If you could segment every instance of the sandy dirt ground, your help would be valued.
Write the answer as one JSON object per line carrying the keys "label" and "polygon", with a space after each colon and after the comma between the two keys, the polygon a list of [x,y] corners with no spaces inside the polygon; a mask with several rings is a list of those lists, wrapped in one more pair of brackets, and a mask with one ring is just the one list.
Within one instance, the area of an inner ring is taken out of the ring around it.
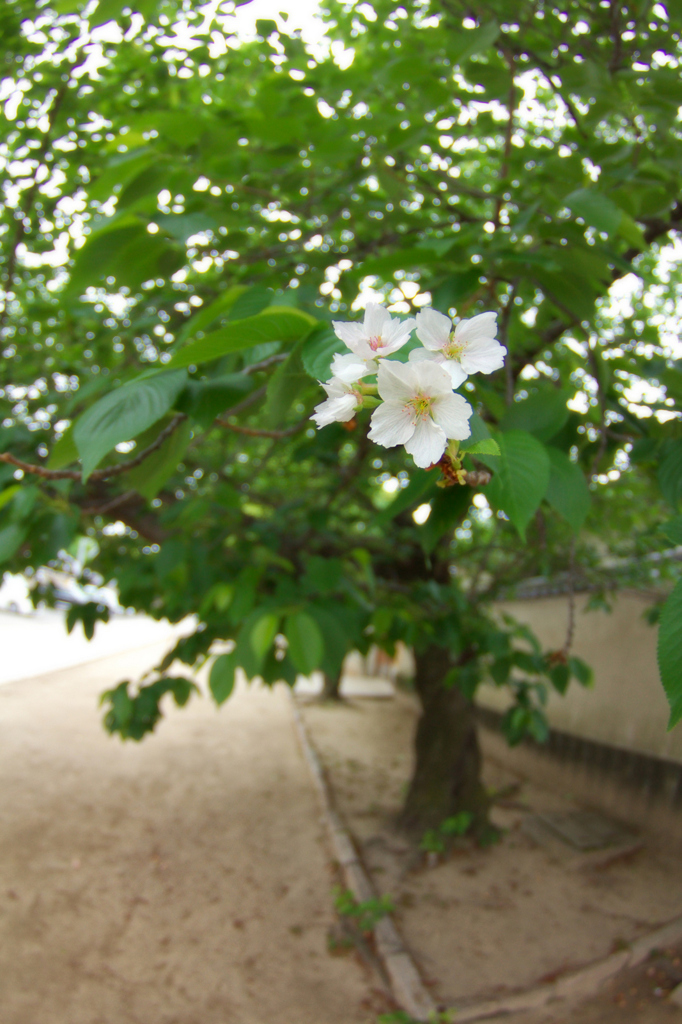
{"label": "sandy dirt ground", "polygon": [[[638,835],[641,847],[622,857],[581,853],[560,841],[537,843],[527,834],[523,825],[534,813],[577,808],[568,797],[522,780],[498,763],[485,764],[485,782],[495,790],[521,782],[513,798],[493,810],[494,821],[505,830],[501,844],[485,850],[465,848],[430,870],[417,861],[393,826],[411,770],[411,743],[418,710],[411,696],[399,692],[393,700],[350,700],[336,707],[301,701],[306,724],[331,781],[338,808],[358,843],[377,889],[395,899],[397,923],[437,1002],[445,1007],[461,1006],[531,987],[611,953],[629,941],[682,914],[682,873],[679,869],[679,850],[667,849],[658,836]],[[633,999],[616,987],[610,997],[616,1020],[656,1024],[682,1014],[677,1008],[653,1005],[661,996]],[[562,1016],[555,1008],[531,1019],[592,1022],[611,1020],[597,1000],[592,1016]],[[513,1020],[515,1024],[531,1020],[527,1013]]]}
{"label": "sandy dirt ground", "polygon": [[608,981],[597,996],[577,1002],[569,1008],[558,1004],[533,1012],[526,1011],[499,1018],[506,1024],[678,1024],[682,1019],[682,1008],[667,998],[682,981],[682,946],[657,951],[644,963],[633,969],[624,971]]}
{"label": "sandy dirt ground", "polygon": [[165,647],[158,645],[0,687],[0,1021],[4,1024],[370,1024],[384,1005],[373,992],[376,981],[353,956],[330,956],[326,937],[334,918],[330,891],[334,883],[318,808],[305,763],[297,745],[286,692],[243,688],[219,711],[208,700],[195,698],[184,711],[170,710],[155,736],[138,745],[122,743],[105,735],[95,703],[102,690],[152,664]]}

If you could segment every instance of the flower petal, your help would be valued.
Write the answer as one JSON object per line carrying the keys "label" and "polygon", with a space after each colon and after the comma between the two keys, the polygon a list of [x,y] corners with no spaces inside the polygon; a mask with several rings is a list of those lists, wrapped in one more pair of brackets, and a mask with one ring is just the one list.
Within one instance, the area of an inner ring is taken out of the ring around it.
{"label": "flower petal", "polygon": [[417,377],[415,375],[415,368],[422,364],[405,364],[395,361],[382,360],[379,365],[377,380],[379,394],[382,399],[389,401],[407,402],[416,395],[419,386]]}
{"label": "flower petal", "polygon": [[442,364],[444,361],[444,356],[442,352],[430,350],[423,348],[413,349],[408,356],[408,362],[411,363],[425,361],[431,361]]}
{"label": "flower petal", "polygon": [[335,422],[346,422],[352,419],[358,404],[356,396],[351,393],[336,397],[331,397],[317,406],[311,418],[317,425],[318,429]]}
{"label": "flower petal", "polygon": [[442,348],[448,340],[452,329],[452,322],[449,317],[427,306],[416,315],[416,332],[419,339],[428,350],[435,351]]}
{"label": "flower petal", "polygon": [[372,361],[364,360],[354,353],[343,354],[337,353],[334,356],[331,366],[333,376],[348,384],[354,383],[364,376],[376,372],[377,366],[376,362]]}
{"label": "flower petal", "polygon": [[445,369],[444,364],[440,364],[433,360],[423,360],[408,364],[416,379],[418,391],[430,397],[437,395],[449,395],[452,391],[452,385],[450,373]]}
{"label": "flower petal", "polygon": [[504,365],[506,350],[500,343],[493,338],[487,337],[482,337],[470,343],[462,353],[461,358],[462,367],[468,374],[478,372],[487,374],[499,369]]}
{"label": "flower petal", "polygon": [[429,416],[418,422],[411,437],[405,444],[406,451],[413,456],[415,464],[421,468],[425,468],[439,461],[445,450],[447,439],[445,433]]}
{"label": "flower petal", "polygon": [[349,385],[344,382],[339,378],[334,376],[326,382],[320,382],[327,394],[328,398],[337,398],[350,393],[351,389]]}
{"label": "flower petal", "polygon": [[447,370],[450,375],[452,382],[452,388],[454,389],[458,387],[467,379],[468,373],[463,366],[458,360],[443,360],[442,363],[443,368]]}
{"label": "flower petal", "polygon": [[472,408],[460,394],[451,394],[447,396],[439,396],[432,401],[432,416],[435,422],[444,432],[447,437],[459,440],[469,437],[471,432],[469,420],[473,412]]}
{"label": "flower petal", "polygon": [[414,318],[408,318],[402,322],[396,318],[390,320],[383,330],[382,338],[383,344],[377,355],[388,355],[398,350],[408,341],[416,322]]}
{"label": "flower petal", "polygon": [[404,444],[411,436],[414,430],[414,426],[409,415],[405,410],[403,403],[390,401],[384,403],[374,410],[370,423],[370,430],[368,434],[369,439],[385,447],[392,447],[399,444]]}
{"label": "flower petal", "polygon": [[364,341],[366,341],[366,333],[363,325],[355,322],[333,321],[332,324],[336,336],[341,340],[354,352],[358,352],[358,346]]}
{"label": "flower petal", "polygon": [[380,304],[369,302],[366,307],[363,328],[363,333],[366,338],[375,337],[381,337],[391,320],[391,316],[388,310]]}
{"label": "flower petal", "polygon": [[495,338],[497,331],[497,324],[496,326],[497,314],[494,312],[486,312],[467,319],[463,320],[456,326],[454,334],[456,341],[468,344],[482,338]]}

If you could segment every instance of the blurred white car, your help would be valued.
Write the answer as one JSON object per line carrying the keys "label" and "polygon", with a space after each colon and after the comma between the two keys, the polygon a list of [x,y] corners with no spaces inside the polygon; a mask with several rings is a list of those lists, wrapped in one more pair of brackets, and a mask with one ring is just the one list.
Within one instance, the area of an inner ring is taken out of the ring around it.
{"label": "blurred white car", "polygon": [[116,589],[112,586],[106,585],[98,586],[92,583],[80,584],[66,573],[46,567],[41,567],[30,582],[23,575],[5,573],[0,588],[0,611],[10,612],[16,614],[29,615],[35,612],[30,596],[31,587],[35,583],[52,586],[57,608],[64,608],[74,604],[85,604],[89,602],[105,605],[113,615],[125,612],[118,600]]}
{"label": "blurred white car", "polygon": [[33,613],[34,608],[29,596],[29,589],[27,581],[22,575],[5,573],[0,586],[0,611],[8,612],[25,615]]}

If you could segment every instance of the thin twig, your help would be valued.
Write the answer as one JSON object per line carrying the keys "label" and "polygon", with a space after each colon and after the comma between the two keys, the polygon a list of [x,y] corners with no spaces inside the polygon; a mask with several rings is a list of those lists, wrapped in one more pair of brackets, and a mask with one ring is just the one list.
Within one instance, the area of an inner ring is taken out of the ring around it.
{"label": "thin twig", "polygon": [[568,592],[569,607],[568,608],[568,619],[566,639],[562,649],[562,653],[565,659],[567,658],[574,639],[575,623],[575,554],[576,540],[574,535],[571,540],[569,555]]}
{"label": "thin twig", "polygon": [[248,365],[243,368],[241,372],[244,375],[249,375],[261,370],[267,369],[272,365],[282,362],[288,358],[289,353],[280,353],[269,357],[257,363]]}
{"label": "thin twig", "polygon": [[264,385],[254,391],[241,401],[234,406],[222,413],[223,418],[229,417],[237,415],[258,401],[265,396],[267,389],[267,385]]}
{"label": "thin twig", "polygon": [[130,490],[118,495],[113,498],[98,505],[86,506],[81,506],[81,512],[86,515],[104,515],[119,508],[124,505],[128,504],[131,500],[136,499],[139,501],[139,496],[135,490]]}
{"label": "thin twig", "polygon": [[44,467],[28,463],[21,460],[10,453],[6,452],[0,454],[0,462],[14,465],[25,473],[29,473],[37,476],[43,479],[52,480],[69,479],[76,480],[80,479],[82,475],[80,471],[66,470],[49,470]]}
{"label": "thin twig", "polygon": [[[512,147],[512,139],[514,128],[514,121],[516,94],[515,79],[514,56],[511,52],[507,56],[511,80],[508,98],[508,118],[505,133],[505,142],[502,161],[499,173],[500,180],[505,180],[508,174]],[[504,204],[504,197],[498,197],[495,204],[494,223],[496,227],[500,227],[501,214]]]}
{"label": "thin twig", "polygon": [[607,442],[606,403],[606,398],[600,375],[600,370],[596,354],[595,348],[590,346],[588,350],[588,358],[597,387],[600,412],[599,441],[599,445],[588,474],[589,479],[592,479],[597,473],[606,450]]}
{"label": "thin twig", "polygon": [[236,433],[256,437],[264,437],[280,439],[291,436],[305,428],[309,422],[307,419],[300,422],[291,427],[281,430],[272,430],[248,427],[236,424],[231,424],[220,416],[215,422],[221,426]]}
{"label": "thin twig", "polygon": [[[132,459],[118,465],[94,471],[89,477],[89,481],[93,482],[105,480],[121,475],[136,467],[146,460],[152,453],[160,448],[165,441],[186,418],[185,414],[177,414],[149,446]],[[47,480],[58,480],[63,479],[80,480],[83,472],[79,470],[50,470],[45,467],[25,462],[6,452],[0,455],[0,461],[14,465],[25,472],[35,475]]]}
{"label": "thin twig", "polygon": [[509,349],[508,329],[516,293],[517,282],[514,281],[509,292],[505,306],[501,310],[498,335],[500,342],[505,348],[507,352],[507,356],[505,360],[505,378],[506,404],[511,405],[513,401],[515,382],[515,376],[512,358]]}

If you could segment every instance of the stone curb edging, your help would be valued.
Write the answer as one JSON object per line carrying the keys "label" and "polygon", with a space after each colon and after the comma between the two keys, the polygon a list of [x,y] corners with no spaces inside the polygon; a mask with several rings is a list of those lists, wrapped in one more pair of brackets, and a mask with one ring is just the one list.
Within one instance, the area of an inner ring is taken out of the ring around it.
{"label": "stone curb edging", "polygon": [[[331,795],[322,767],[309,739],[306,728],[292,694],[291,701],[294,721],[301,746],[315,784],[323,811],[325,822],[335,859],[338,863],[346,885],[359,903],[376,897],[376,892],[361,862],[351,837],[332,805]],[[386,915],[376,925],[373,932],[376,949],[390,982],[392,992],[397,1004],[416,1021],[427,1022],[437,1011],[436,1005],[423,983],[413,959],[406,949],[390,915]]]}
{"label": "stone curb edging", "polygon": [[[682,917],[678,917],[657,929],[633,941],[627,948],[558,978],[553,982],[502,998],[450,1009],[456,1024],[465,1024],[508,1014],[541,1008],[556,1001],[581,999],[596,994],[604,983],[624,968],[638,966],[653,950],[682,940]],[[297,733],[320,799],[332,847],[347,886],[359,902],[376,897],[376,892],[361,862],[350,834],[333,808],[330,791],[322,768],[292,694],[292,710]],[[437,1013],[437,1006],[422,981],[414,961],[406,949],[391,917],[387,915],[378,922],[374,930],[376,949],[390,981],[394,998],[401,1008],[417,1021],[426,1022]]]}
{"label": "stone curb edging", "polygon": [[455,1010],[456,1024],[464,1024],[506,1014],[539,1008],[555,1001],[588,997],[597,993],[605,981],[611,978],[624,968],[637,966],[654,950],[679,941],[682,937],[682,917],[678,917],[667,924],[633,941],[627,949],[611,954],[605,958],[559,978],[555,981],[502,999],[485,1002]]}

